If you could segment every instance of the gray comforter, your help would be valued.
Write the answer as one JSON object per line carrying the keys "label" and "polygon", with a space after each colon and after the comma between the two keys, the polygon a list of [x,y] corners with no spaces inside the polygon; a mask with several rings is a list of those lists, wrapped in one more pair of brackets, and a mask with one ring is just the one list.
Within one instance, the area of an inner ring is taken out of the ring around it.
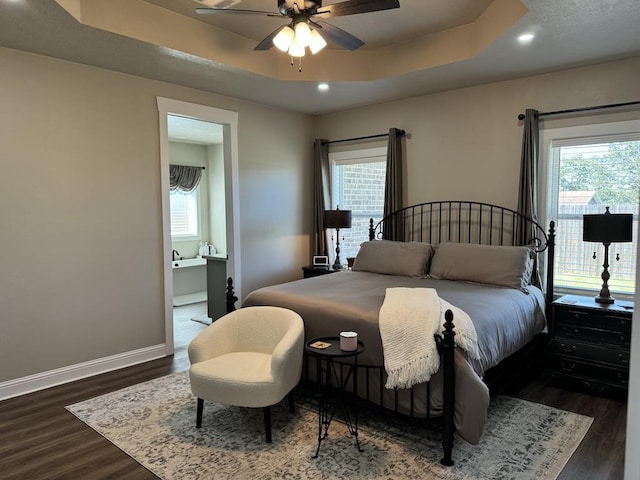
{"label": "gray comforter", "polygon": [[[527,291],[462,282],[416,278],[363,272],[345,271],[258,289],[245,298],[243,306],[269,305],[280,306],[296,311],[304,319],[306,340],[326,336],[338,336],[340,331],[354,330],[367,347],[357,362],[361,365],[384,366],[382,345],[378,325],[378,315],[387,287],[422,287],[435,288],[440,297],[463,310],[469,315],[476,329],[481,359],[470,362],[460,349],[456,349],[456,389],[455,424],[460,436],[471,443],[477,443],[480,439],[486,418],[489,401],[488,389],[481,379],[484,372],[519,349],[545,328],[543,293],[535,287],[528,287]],[[431,397],[427,399],[426,388],[414,387],[413,409],[426,416],[428,400],[431,414],[440,414],[442,407],[441,375],[437,372],[430,381]],[[398,396],[400,412],[408,413],[410,408],[410,393],[401,391]],[[395,405],[395,392],[387,389],[381,403],[385,406]],[[372,399],[378,398],[379,380],[372,378],[369,387]],[[364,396],[359,387],[358,395]]]}

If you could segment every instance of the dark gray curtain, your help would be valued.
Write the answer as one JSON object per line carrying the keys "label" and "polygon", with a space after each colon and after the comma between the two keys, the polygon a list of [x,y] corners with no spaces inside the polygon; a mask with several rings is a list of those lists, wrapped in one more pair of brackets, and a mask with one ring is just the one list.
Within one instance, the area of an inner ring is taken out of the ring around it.
{"label": "dark gray curtain", "polygon": [[[403,196],[403,173],[402,166],[403,162],[402,149],[402,137],[404,132],[395,128],[390,128],[388,136],[387,159],[383,218],[387,218],[388,215],[402,208]],[[384,221],[383,228],[383,239],[403,241],[403,224],[401,216],[394,217]]]}
{"label": "dark gray curtain", "polygon": [[[538,155],[539,138],[538,111],[534,109],[526,109],[525,114],[522,146],[520,179],[518,205],[517,209],[519,213],[536,221],[538,220],[538,166],[539,162]],[[517,226],[517,238],[520,245],[530,244],[535,234],[533,230],[528,228],[527,223],[524,222]],[[543,284],[539,264],[536,260],[532,277],[533,283],[542,288]]]}
{"label": "dark gray curtain", "polygon": [[[537,193],[538,181],[537,177],[538,167],[538,144],[539,140],[538,111],[534,109],[526,109],[525,114],[522,145],[520,179],[518,205],[517,209],[520,214],[538,221],[538,202]],[[525,224],[519,226],[518,237],[521,245],[529,242],[532,235],[532,231],[527,231]]]}
{"label": "dark gray curtain", "polygon": [[316,139],[314,143],[314,192],[313,215],[313,249],[314,255],[328,255],[328,239],[326,231],[324,228],[324,210],[330,209],[331,187],[330,170],[328,154],[328,145],[327,140],[320,139]]}
{"label": "dark gray curtain", "polygon": [[202,167],[198,167],[181,165],[176,165],[170,164],[170,190],[175,191],[177,190],[184,193],[190,193],[196,189],[200,182],[202,174]]}

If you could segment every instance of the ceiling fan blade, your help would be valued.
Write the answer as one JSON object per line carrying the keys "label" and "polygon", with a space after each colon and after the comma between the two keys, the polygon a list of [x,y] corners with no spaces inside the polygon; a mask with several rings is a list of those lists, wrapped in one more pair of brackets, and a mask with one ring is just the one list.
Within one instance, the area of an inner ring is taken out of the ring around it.
{"label": "ceiling fan blade", "polygon": [[212,8],[214,7],[207,8],[201,7],[203,8],[196,8],[196,13],[199,14],[255,14],[271,16],[282,17],[281,13],[267,11],[253,10],[232,9],[220,8]]}
{"label": "ceiling fan blade", "polygon": [[265,51],[270,49],[273,45],[273,40],[276,35],[281,31],[283,27],[281,26],[280,26],[270,34],[261,41],[254,49],[256,51]]}
{"label": "ceiling fan blade", "polygon": [[364,45],[363,41],[347,32],[337,27],[321,21],[313,21],[312,23],[320,28],[320,34],[327,40],[329,40],[339,46],[348,50],[355,50]]}
{"label": "ceiling fan blade", "polygon": [[325,18],[358,14],[398,8],[400,7],[399,0],[347,0],[342,2],[320,8],[314,16]]}

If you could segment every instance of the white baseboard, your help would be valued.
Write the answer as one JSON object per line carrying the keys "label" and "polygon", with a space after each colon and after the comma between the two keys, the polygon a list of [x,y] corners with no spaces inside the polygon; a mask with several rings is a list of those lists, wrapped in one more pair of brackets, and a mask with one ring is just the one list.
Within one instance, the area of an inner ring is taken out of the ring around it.
{"label": "white baseboard", "polygon": [[197,303],[206,302],[207,300],[207,294],[206,290],[201,292],[197,292],[189,294],[179,295],[173,297],[173,305],[174,307]]}
{"label": "white baseboard", "polygon": [[144,348],[65,367],[60,368],[0,383],[0,400],[3,400],[88,377],[149,361],[166,356],[165,345],[161,344]]}

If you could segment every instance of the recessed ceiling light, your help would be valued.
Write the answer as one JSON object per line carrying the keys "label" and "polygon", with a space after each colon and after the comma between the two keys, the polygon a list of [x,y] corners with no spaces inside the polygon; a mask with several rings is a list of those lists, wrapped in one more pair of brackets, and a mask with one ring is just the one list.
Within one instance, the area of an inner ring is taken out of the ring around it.
{"label": "recessed ceiling light", "polygon": [[324,92],[329,90],[329,86],[328,83],[322,82],[324,83],[319,83],[317,88],[319,89],[317,90]]}
{"label": "recessed ceiling light", "polygon": [[533,33],[525,33],[523,34],[522,34],[517,38],[519,43],[522,44],[530,44],[535,36]]}

